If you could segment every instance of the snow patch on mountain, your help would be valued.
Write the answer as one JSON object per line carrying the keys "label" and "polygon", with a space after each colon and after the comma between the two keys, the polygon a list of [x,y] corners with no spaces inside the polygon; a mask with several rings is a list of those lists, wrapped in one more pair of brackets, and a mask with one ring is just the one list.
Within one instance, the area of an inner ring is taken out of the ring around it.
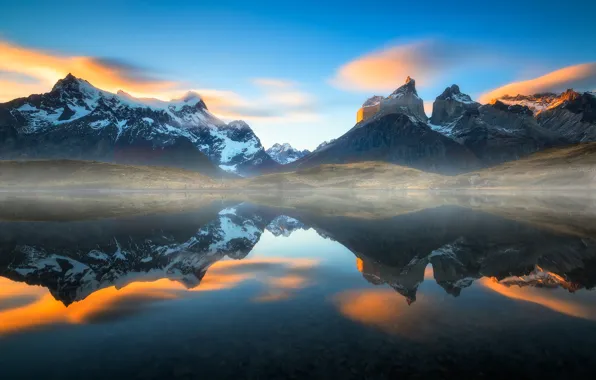
{"label": "snow patch on mountain", "polygon": [[281,144],[277,143],[266,150],[267,154],[275,161],[283,165],[288,164],[297,160],[305,156],[311,152],[307,150],[300,151],[294,148],[288,143]]}

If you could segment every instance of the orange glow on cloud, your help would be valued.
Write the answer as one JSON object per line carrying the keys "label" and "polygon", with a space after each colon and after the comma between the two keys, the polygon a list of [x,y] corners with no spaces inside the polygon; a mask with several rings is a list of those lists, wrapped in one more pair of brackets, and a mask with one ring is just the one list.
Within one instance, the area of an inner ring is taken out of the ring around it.
{"label": "orange glow on cloud", "polygon": [[410,76],[416,80],[419,87],[427,86],[440,76],[445,74],[456,65],[467,64],[480,57],[467,57],[465,50],[458,46],[441,41],[429,40],[423,40],[415,42],[393,46],[361,56],[341,66],[331,80],[331,84],[341,89],[355,91],[387,91],[392,91],[404,83],[405,77]]}
{"label": "orange glow on cloud", "polygon": [[141,97],[155,97],[160,98],[160,94],[168,90],[173,90],[176,84],[174,82],[155,80],[134,80],[127,77],[125,73],[117,68],[106,65],[91,57],[77,56],[61,56],[38,50],[30,49],[0,41],[0,70],[7,72],[25,75],[38,81],[35,85],[29,84],[23,87],[23,83],[3,81],[0,93],[0,100],[5,101],[11,100],[15,95],[24,96],[28,95],[34,90],[39,93],[48,91],[55,82],[70,73],[77,77],[85,79],[97,87],[110,92],[116,92],[122,89],[134,96]]}
{"label": "orange glow on cloud", "polygon": [[[94,86],[105,91],[115,93],[121,90],[137,98],[153,98],[166,101],[179,98],[188,91],[188,87],[182,83],[155,79],[140,78],[135,69],[108,64],[101,60],[91,57],[62,55],[24,47],[0,40],[0,72],[27,77],[28,81],[0,77],[0,102],[5,102],[19,97],[48,92],[56,82],[70,73],[79,78],[86,80]],[[189,90],[199,94],[213,113],[226,120],[244,119],[250,122],[285,123],[313,122],[319,119],[314,109],[316,101],[309,93],[299,90],[296,83],[286,80],[271,78],[257,78],[252,80],[252,84],[260,90],[261,94],[256,97],[246,98],[232,91],[213,89],[195,89]]]}
{"label": "orange glow on cloud", "polygon": [[383,328],[393,323],[402,313],[405,304],[402,297],[394,291],[389,289],[385,289],[379,290],[375,289],[373,290],[365,290],[349,291],[343,292],[337,295],[334,300],[341,314],[354,321]]}
{"label": "orange glow on cloud", "polygon": [[487,103],[491,100],[507,95],[515,96],[519,94],[526,95],[530,95],[543,92],[561,92],[571,88],[578,90],[592,90],[596,89],[596,63],[586,63],[563,68],[533,79],[511,83],[488,92],[482,95],[479,100],[483,103]]}
{"label": "orange glow on cloud", "polygon": [[[134,282],[119,289],[113,286],[96,291],[83,300],[72,304],[67,307],[51,295],[47,289],[13,281],[0,277],[0,301],[23,298],[26,304],[0,310],[0,336],[11,333],[52,324],[78,324],[92,322],[94,317],[108,312],[132,299],[141,299],[152,301],[174,300],[181,297],[186,292],[215,291],[232,288],[245,281],[263,278],[269,289],[264,295],[253,299],[260,302],[272,302],[289,298],[288,289],[298,289],[306,286],[307,281],[304,277],[286,272],[298,269],[308,269],[318,264],[316,260],[304,259],[264,258],[253,258],[240,261],[228,260],[219,261],[211,266],[198,287],[188,290],[179,282],[167,279],[162,279],[151,282]],[[274,265],[286,271],[276,275],[267,273],[267,265]]]}
{"label": "orange glow on cloud", "polygon": [[565,315],[586,319],[596,320],[596,308],[588,307],[577,302],[560,298],[561,293],[545,291],[544,289],[532,287],[523,287],[513,286],[509,287],[501,284],[495,279],[491,278],[482,278],[477,282],[486,288],[509,298],[538,304],[549,309]]}

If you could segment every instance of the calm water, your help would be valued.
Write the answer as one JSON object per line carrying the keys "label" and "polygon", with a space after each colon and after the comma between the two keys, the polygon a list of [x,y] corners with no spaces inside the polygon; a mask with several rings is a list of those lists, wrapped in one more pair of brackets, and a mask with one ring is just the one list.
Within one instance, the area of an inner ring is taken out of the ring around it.
{"label": "calm water", "polygon": [[513,376],[523,378],[565,377],[586,378],[596,370],[596,274],[596,202],[587,200],[402,195],[385,199],[364,194],[353,198],[341,195],[262,198],[208,195],[201,199],[177,195],[173,201],[130,195],[115,202],[101,198],[45,195],[37,197],[2,196],[0,200],[0,367],[2,379],[127,379],[304,378],[371,379]]}

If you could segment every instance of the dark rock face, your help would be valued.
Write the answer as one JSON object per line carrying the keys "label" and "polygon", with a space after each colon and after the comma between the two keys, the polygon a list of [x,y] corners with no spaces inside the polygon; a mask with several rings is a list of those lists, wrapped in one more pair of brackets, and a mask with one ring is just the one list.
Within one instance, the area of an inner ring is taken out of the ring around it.
{"label": "dark rock face", "polygon": [[422,170],[441,173],[457,173],[478,168],[479,164],[477,159],[468,149],[452,140],[433,130],[424,123],[413,116],[405,113],[392,113],[384,115],[379,114],[363,123],[361,123],[333,142],[288,166],[297,169],[302,169],[316,166],[321,164],[372,161],[382,161],[411,167]]}
{"label": "dark rock face", "polygon": [[31,158],[96,160],[111,162],[172,166],[196,171],[213,176],[226,175],[221,169],[244,175],[254,174],[278,165],[266,155],[259,140],[246,123],[239,121],[226,124],[211,114],[204,103],[197,94],[189,93],[180,99],[169,102],[165,102],[154,99],[136,99],[123,92],[113,94],[97,89],[87,82],[70,75],[59,80],[49,93],[20,98],[0,105],[0,159],[27,159]]}
{"label": "dark rock face", "polygon": [[453,86],[447,87],[443,93],[437,97],[433,105],[432,115],[430,120],[431,124],[442,125],[448,124],[453,122],[467,112],[474,112],[480,107],[479,103],[473,101],[470,96],[461,92],[458,86],[454,84]]}
{"label": "dark rock face", "polygon": [[422,121],[426,122],[428,118],[425,114],[423,100],[418,95],[415,85],[415,80],[408,76],[404,85],[403,85],[397,89],[385,99],[381,101],[381,109],[383,113],[398,112],[405,112],[414,116]]}
{"label": "dark rock face", "polygon": [[539,99],[525,96],[507,97],[502,100],[494,100],[489,104],[480,106],[480,104],[472,101],[468,95],[461,93],[458,86],[454,85],[445,90],[434,102],[431,124],[433,128],[469,148],[481,162],[483,166],[491,166],[518,159],[543,149],[567,144],[570,140],[556,132],[543,127],[534,116],[534,111],[547,107],[555,100],[552,94],[543,94]]}
{"label": "dark rock face", "polygon": [[508,106],[500,102],[494,104],[481,106],[477,111],[465,112],[452,126],[450,136],[471,150],[482,162],[486,167],[521,158],[542,149],[565,144],[565,141],[548,131],[540,127],[527,107],[517,106]]}
{"label": "dark rock face", "polygon": [[572,90],[568,90],[559,97],[557,104],[539,113],[536,117],[539,124],[544,128],[562,136],[570,142],[574,143],[581,142],[596,141],[596,95],[589,93],[580,94]]}

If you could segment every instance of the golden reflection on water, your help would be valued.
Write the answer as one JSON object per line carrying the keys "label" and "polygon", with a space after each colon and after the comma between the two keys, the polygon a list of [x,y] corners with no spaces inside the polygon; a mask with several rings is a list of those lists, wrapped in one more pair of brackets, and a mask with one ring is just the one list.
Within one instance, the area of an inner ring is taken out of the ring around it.
{"label": "golden reflection on water", "polygon": [[84,299],[67,306],[53,297],[48,289],[38,286],[33,286],[0,277],[0,336],[41,326],[57,324],[74,324],[91,323],[115,308],[125,308],[129,301],[149,303],[180,298],[187,292],[215,291],[232,288],[243,282],[250,280],[257,280],[263,283],[266,289],[263,295],[252,299],[258,302],[270,302],[290,298],[289,290],[302,288],[308,284],[305,274],[308,270],[319,263],[315,260],[298,258],[260,258],[256,257],[242,260],[222,260],[212,265],[202,280],[200,285],[192,289],[186,289],[182,283],[167,278],[151,282],[133,282],[121,288],[111,287],[98,290]]}
{"label": "golden reflection on water", "polygon": [[515,286],[507,286],[500,283],[495,278],[482,278],[477,281],[480,285],[501,295],[512,299],[524,301],[537,304],[559,313],[574,317],[592,320],[596,320],[596,306],[588,306],[579,299],[574,297],[560,289],[551,289],[539,288],[528,286],[523,287]]}

